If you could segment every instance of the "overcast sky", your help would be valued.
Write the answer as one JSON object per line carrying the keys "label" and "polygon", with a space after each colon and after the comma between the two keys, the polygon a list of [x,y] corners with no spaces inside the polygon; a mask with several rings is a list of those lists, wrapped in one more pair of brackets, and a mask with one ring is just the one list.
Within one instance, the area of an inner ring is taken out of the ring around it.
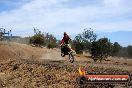
{"label": "overcast sky", "polygon": [[33,27],[39,28],[43,31],[50,32],[54,34],[60,34],[65,31],[66,31],[71,34],[77,34],[81,32],[84,28],[88,28],[90,27],[94,29],[96,31],[110,32],[115,31],[132,31],[132,0],[0,0],[0,19],[1,19],[0,23],[0,27],[6,28],[7,29],[11,29],[16,33],[18,33],[22,35],[25,35],[33,33]]}
{"label": "overcast sky", "polygon": [[61,35],[65,31],[69,33],[70,34],[76,34],[80,33],[86,28],[91,28],[95,30],[93,31],[99,32],[103,32],[108,33],[106,32],[125,31],[132,31],[132,0],[0,0],[0,27],[4,28],[8,30],[12,30],[14,35],[27,36],[32,35],[33,33],[33,27],[37,28],[43,31],[44,32],[49,32],[54,34],[55,35]]}

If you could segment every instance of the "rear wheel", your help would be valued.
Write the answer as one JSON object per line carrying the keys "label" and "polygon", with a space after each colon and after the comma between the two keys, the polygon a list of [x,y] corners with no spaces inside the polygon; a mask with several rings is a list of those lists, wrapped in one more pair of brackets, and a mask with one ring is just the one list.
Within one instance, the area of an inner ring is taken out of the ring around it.
{"label": "rear wheel", "polygon": [[69,59],[72,64],[74,61],[74,57],[72,53],[73,52],[69,53]]}
{"label": "rear wheel", "polygon": [[60,56],[65,57],[65,54],[63,53],[60,54],[62,55]]}

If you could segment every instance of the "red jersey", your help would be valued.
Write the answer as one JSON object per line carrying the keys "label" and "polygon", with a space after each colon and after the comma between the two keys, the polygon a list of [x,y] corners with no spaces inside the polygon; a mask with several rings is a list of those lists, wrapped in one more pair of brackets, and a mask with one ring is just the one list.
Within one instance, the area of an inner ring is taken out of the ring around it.
{"label": "red jersey", "polygon": [[66,36],[64,36],[61,42],[62,43],[69,44],[69,42],[71,39],[68,35]]}

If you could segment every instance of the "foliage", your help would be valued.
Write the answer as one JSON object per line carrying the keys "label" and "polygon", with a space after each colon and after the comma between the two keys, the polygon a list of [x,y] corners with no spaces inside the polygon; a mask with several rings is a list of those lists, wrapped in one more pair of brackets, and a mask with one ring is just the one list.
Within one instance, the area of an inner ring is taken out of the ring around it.
{"label": "foliage", "polygon": [[128,57],[132,57],[132,46],[130,44],[128,47],[127,45]]}
{"label": "foliage", "polygon": [[44,41],[46,41],[46,45],[48,48],[52,48],[57,47],[57,42],[56,44],[57,40],[52,34],[46,33],[46,37],[45,35],[46,40]]}
{"label": "foliage", "polygon": [[75,51],[78,53],[82,53],[82,51],[90,50],[89,51],[91,50],[91,43],[96,40],[97,36],[90,27],[90,29],[85,28],[87,29],[83,29],[85,30],[81,33],[83,34],[79,34],[75,37],[74,42],[75,40]]}
{"label": "foliage", "polygon": [[57,46],[56,40],[57,41],[56,39],[52,34],[46,33],[45,34],[43,33],[38,29],[35,29],[34,27],[34,34],[35,32],[34,37],[33,35],[30,39],[30,43],[35,45],[38,46],[47,46],[49,48],[53,48]]}
{"label": "foliage", "polygon": [[113,45],[112,56],[114,56],[118,55],[120,50],[121,50],[122,47],[117,43],[119,42],[115,42]]}
{"label": "foliage", "polygon": [[122,46],[117,43],[119,42],[115,42],[113,45],[112,56],[120,57],[124,57],[131,58],[132,56],[132,46],[130,45],[129,45],[126,47],[122,47]]}
{"label": "foliage", "polygon": [[75,50],[77,54],[84,52],[83,51],[84,46],[83,43],[77,42],[75,46]]}
{"label": "foliage", "polygon": [[100,60],[100,62],[104,59],[111,55],[112,47],[113,47],[111,42],[109,42],[111,41],[107,39],[109,38],[102,38],[97,41],[92,42],[91,55],[91,56],[94,61],[99,60]]}
{"label": "foliage", "polygon": [[35,29],[34,27],[34,31],[35,35],[30,38],[30,43],[35,45],[38,46],[45,45],[45,40],[44,33],[40,33],[42,32],[38,30],[40,29]]}

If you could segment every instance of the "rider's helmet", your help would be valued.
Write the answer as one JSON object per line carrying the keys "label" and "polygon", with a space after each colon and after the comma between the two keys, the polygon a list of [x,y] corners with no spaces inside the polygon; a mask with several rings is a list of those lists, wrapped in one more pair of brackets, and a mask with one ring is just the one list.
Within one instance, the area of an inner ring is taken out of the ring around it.
{"label": "rider's helmet", "polygon": [[65,33],[64,31],[64,36],[67,35],[66,31]]}

